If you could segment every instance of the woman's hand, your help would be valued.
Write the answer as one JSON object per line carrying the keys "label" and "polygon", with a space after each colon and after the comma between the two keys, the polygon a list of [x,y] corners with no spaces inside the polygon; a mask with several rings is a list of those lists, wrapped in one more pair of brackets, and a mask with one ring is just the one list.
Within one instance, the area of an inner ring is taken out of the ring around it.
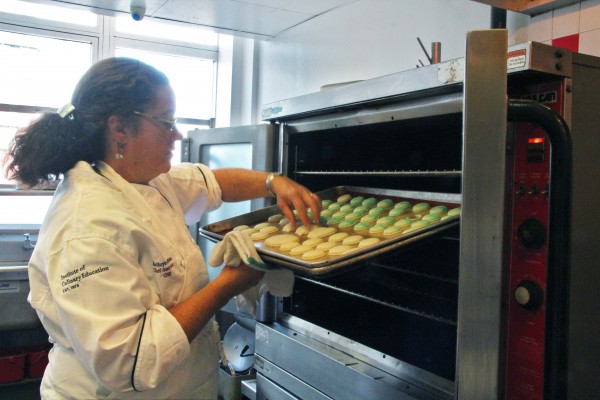
{"label": "woman's hand", "polygon": [[216,280],[220,280],[227,289],[229,298],[234,297],[257,285],[264,275],[264,273],[245,264],[241,264],[236,267],[225,265]]}
{"label": "woman's hand", "polygon": [[[312,212],[313,222],[318,225],[321,208],[321,199],[307,188],[284,176],[276,175],[270,182],[271,191],[276,195],[278,204],[286,218],[290,221],[295,229],[296,221],[293,209],[297,211],[298,216],[304,225],[308,227],[311,223],[306,213],[309,207]],[[267,196],[268,194],[266,183],[268,173],[237,168],[224,168],[213,170],[216,179],[222,191],[222,200],[228,202],[235,202]]]}
{"label": "woman's hand", "polygon": [[197,335],[215,313],[221,309],[230,299],[257,285],[264,275],[264,272],[259,271],[244,264],[237,267],[224,266],[220,274],[206,286],[182,302],[177,304],[168,310],[178,320],[187,336],[190,341]]}
{"label": "woman's hand", "polygon": [[321,210],[321,199],[315,194],[305,187],[286,177],[277,175],[271,181],[271,190],[277,197],[277,202],[284,215],[290,222],[295,229],[295,217],[293,209],[297,211],[298,216],[304,225],[308,227],[310,222],[307,212],[309,207],[312,212],[313,223],[318,224]]}

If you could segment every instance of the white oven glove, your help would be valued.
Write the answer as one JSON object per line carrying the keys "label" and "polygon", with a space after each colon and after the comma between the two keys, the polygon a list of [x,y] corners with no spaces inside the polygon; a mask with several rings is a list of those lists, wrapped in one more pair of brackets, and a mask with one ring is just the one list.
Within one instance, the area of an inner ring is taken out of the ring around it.
{"label": "white oven glove", "polygon": [[216,244],[209,257],[208,264],[214,267],[218,267],[224,264],[236,267],[243,263],[247,264],[251,267],[265,272],[264,276],[258,284],[236,297],[236,304],[239,310],[245,304],[252,314],[254,314],[259,298],[268,290],[272,295],[286,297],[291,295],[293,289],[294,279],[294,274],[291,270],[278,269],[264,263],[259,256],[252,240],[247,234],[236,231],[231,231],[224,236],[222,241]]}

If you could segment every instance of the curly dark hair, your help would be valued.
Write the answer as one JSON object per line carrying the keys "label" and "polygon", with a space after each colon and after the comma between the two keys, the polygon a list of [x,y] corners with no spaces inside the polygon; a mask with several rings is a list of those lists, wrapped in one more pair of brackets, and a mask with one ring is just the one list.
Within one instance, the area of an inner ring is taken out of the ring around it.
{"label": "curly dark hair", "polygon": [[134,59],[115,57],[96,62],[80,79],[70,100],[76,109],[69,115],[64,118],[57,113],[46,113],[27,127],[20,130],[12,141],[4,162],[7,166],[7,176],[29,185],[34,185],[42,181],[54,180],[69,170],[79,161],[94,162],[105,159],[105,148],[108,119],[111,115],[118,115],[129,119],[134,111],[144,111],[153,105],[159,88],[170,85],[166,75],[149,65]]}

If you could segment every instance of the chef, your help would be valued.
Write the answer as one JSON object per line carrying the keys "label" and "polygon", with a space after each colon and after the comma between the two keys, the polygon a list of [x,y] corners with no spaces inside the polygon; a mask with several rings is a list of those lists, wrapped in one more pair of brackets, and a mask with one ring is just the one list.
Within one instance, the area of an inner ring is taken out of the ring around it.
{"label": "chef", "polygon": [[261,280],[263,273],[244,264],[236,267],[226,265],[214,280],[209,280],[202,254],[190,235],[186,224],[196,223],[204,213],[216,209],[225,201],[241,201],[274,193],[284,214],[293,222],[295,209],[303,224],[310,225],[306,209],[312,208],[314,223],[319,219],[320,200],[306,188],[285,177],[242,169],[212,170],[201,164],[183,164],[172,167],[170,163],[175,142],[183,137],[175,125],[175,97],[166,75],[148,65],[128,58],[111,58],[96,63],[81,78],[69,103],[56,113],[45,114],[17,135],[9,150],[8,173],[28,185],[63,175],[43,224],[29,265],[30,303],[37,312],[53,346],[41,385],[41,398],[48,399],[129,398],[134,399],[217,399],[218,356],[213,328],[214,314],[233,297],[251,288]]}

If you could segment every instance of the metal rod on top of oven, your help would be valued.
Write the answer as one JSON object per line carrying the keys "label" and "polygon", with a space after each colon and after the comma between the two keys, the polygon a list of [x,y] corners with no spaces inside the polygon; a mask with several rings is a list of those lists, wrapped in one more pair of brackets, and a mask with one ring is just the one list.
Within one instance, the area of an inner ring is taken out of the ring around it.
{"label": "metal rod on top of oven", "polygon": [[348,176],[352,175],[359,176],[387,176],[410,177],[453,177],[460,178],[462,175],[462,171],[458,170],[450,170],[448,171],[295,171],[295,174],[304,175],[346,175]]}

